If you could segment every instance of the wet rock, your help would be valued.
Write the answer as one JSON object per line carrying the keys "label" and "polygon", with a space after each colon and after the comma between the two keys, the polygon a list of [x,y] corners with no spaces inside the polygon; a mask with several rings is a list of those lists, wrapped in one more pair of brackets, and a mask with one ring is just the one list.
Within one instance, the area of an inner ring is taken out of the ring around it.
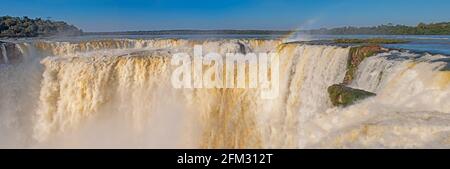
{"label": "wet rock", "polygon": [[342,84],[336,84],[329,87],[328,86],[328,90],[329,96],[331,101],[334,106],[346,106],[354,104],[356,101],[368,98],[369,97],[374,96],[377,94],[366,91],[358,89],[354,89],[346,86]]}
{"label": "wet rock", "polygon": [[0,41],[0,64],[15,64],[21,62],[22,58],[23,58],[22,54],[19,49],[18,49],[14,43]]}
{"label": "wet rock", "polygon": [[343,83],[346,84],[350,84],[352,80],[353,80],[359,64],[366,58],[377,54],[382,52],[386,52],[387,50],[378,45],[367,45],[363,46],[351,47],[349,54],[349,57],[347,65],[347,70]]}

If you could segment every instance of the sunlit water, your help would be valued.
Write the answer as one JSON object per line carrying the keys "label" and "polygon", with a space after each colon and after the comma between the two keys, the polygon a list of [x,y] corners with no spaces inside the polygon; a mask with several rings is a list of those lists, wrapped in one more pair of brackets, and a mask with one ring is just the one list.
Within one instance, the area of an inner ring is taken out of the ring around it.
{"label": "sunlit water", "polygon": [[[317,35],[297,34],[293,33],[289,35],[263,35],[241,34],[224,34],[216,35],[212,34],[186,35],[91,35],[71,37],[62,37],[40,38],[39,39],[54,41],[79,41],[88,40],[111,39],[178,39],[201,40],[209,40],[232,39],[283,39],[286,41],[305,41],[328,40],[347,38],[353,39],[354,38],[360,39],[375,38],[398,39],[405,40],[409,43],[395,44],[384,44],[382,45],[388,48],[403,49],[415,52],[426,52],[430,53],[450,55],[450,35]],[[18,41],[27,41],[34,40],[37,38],[31,38],[27,39],[21,39]],[[11,41],[10,39],[5,41]]]}
{"label": "sunlit water", "polygon": [[[15,43],[23,57],[21,63],[0,65],[0,147],[68,147],[109,148],[113,147],[162,148],[358,148],[397,148],[450,147],[450,77],[448,56],[433,53],[435,43],[449,41],[443,37],[429,36],[407,37],[415,42],[427,42],[426,53],[418,53],[401,50],[391,50],[366,59],[360,65],[350,86],[376,93],[375,97],[360,101],[350,107],[333,107],[328,97],[327,86],[343,82],[350,51],[350,47],[331,45],[310,45],[299,43],[285,44],[286,39],[279,37],[266,39],[254,36],[220,37],[197,37],[190,35],[183,38],[170,39],[141,36],[100,37],[96,36],[57,38],[7,40]],[[174,67],[169,64],[173,53],[182,51],[192,54],[193,45],[202,45],[205,52],[216,52],[222,55],[235,52],[277,52],[280,62],[280,84],[279,97],[269,100],[260,98],[260,89],[198,89],[188,90],[176,89],[171,86],[170,79]],[[316,40],[305,36],[293,40]],[[315,39],[335,38],[328,36]]]}
{"label": "sunlit water", "polygon": [[409,43],[397,44],[384,44],[383,46],[390,48],[403,49],[410,50],[414,52],[427,52],[431,53],[440,54],[450,55],[450,35],[300,35],[295,34],[288,38],[291,41],[303,41],[326,40],[330,40],[343,38],[354,39],[354,38],[358,39],[377,38],[396,39],[405,40]]}

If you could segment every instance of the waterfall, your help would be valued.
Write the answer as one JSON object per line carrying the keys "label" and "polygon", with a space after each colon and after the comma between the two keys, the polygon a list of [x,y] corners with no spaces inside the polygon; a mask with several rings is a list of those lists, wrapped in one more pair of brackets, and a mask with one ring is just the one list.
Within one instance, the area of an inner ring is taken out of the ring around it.
{"label": "waterfall", "polygon": [[27,147],[33,142],[30,136],[32,132],[33,115],[37,108],[40,92],[40,86],[43,69],[39,62],[42,58],[40,55],[34,52],[34,47],[28,43],[17,43],[15,46],[23,57],[18,63],[12,61],[9,63],[15,63],[6,66],[0,67],[0,134],[2,137],[0,140],[0,147]]}
{"label": "waterfall", "polygon": [[8,62],[8,56],[5,44],[3,42],[0,46],[2,57],[3,55],[3,60],[4,64],[8,64],[9,60]]}
{"label": "waterfall", "polygon": [[[61,133],[76,128],[87,119],[106,114],[116,114],[130,120],[134,131],[148,131],[153,125],[152,115],[169,111],[174,107],[180,107],[176,115],[182,117],[188,114],[193,117],[183,125],[199,124],[195,128],[181,127],[172,130],[181,130],[177,133],[194,132],[198,136],[183,139],[193,140],[197,138],[202,138],[196,146],[218,148],[273,147],[296,147],[298,143],[298,127],[311,116],[326,109],[331,107],[326,91],[328,86],[342,81],[345,73],[349,49],[331,46],[291,45],[284,46],[277,49],[275,45],[265,49],[252,47],[253,42],[230,41],[232,42],[204,42],[205,50],[223,53],[241,51],[243,42],[245,51],[257,50],[264,51],[277,51],[282,61],[281,70],[284,91],[276,100],[264,100],[259,97],[258,90],[246,89],[213,89],[177,90],[170,87],[169,80],[171,70],[166,59],[170,57],[170,50],[156,51],[152,50],[134,55],[122,55],[110,52],[108,57],[95,53],[89,53],[90,57],[49,57],[41,61],[45,68],[39,108],[37,112],[38,118],[35,128],[35,138],[39,140],[45,140],[53,134]],[[171,100],[178,100],[176,105],[164,107],[163,98],[155,98],[159,92],[165,92]],[[143,140],[150,142],[157,142],[150,137]],[[160,136],[159,140],[167,140]],[[271,103],[274,107],[268,107]]]}
{"label": "waterfall", "polygon": [[356,77],[350,86],[354,88],[375,92],[377,96],[360,102],[349,107],[328,109],[324,114],[308,121],[302,135],[305,140],[303,147],[329,147],[348,148],[361,147],[396,148],[449,147],[448,143],[450,128],[450,101],[450,73],[448,69],[449,61],[447,56],[424,54],[418,54],[396,51],[390,51],[367,58],[359,65]]}
{"label": "waterfall", "polygon": [[[300,142],[299,133],[302,129],[304,122],[309,120],[313,116],[331,107],[331,104],[328,98],[327,89],[330,85],[342,82],[345,74],[349,48],[344,48],[332,46],[288,44],[280,48],[280,54],[282,64],[280,65],[281,73],[281,87],[282,94],[280,97],[280,106],[274,113],[282,114],[282,119],[277,120],[276,125],[282,126],[282,132],[287,132],[282,137],[285,142],[278,146],[287,147],[297,147]],[[276,119],[276,117],[267,117]],[[279,144],[271,143],[277,145]]]}
{"label": "waterfall", "polygon": [[[14,66],[0,67],[0,113],[1,117],[0,133],[9,136],[0,140],[1,146],[8,145],[38,147],[96,147],[195,148],[262,148],[377,147],[441,147],[450,145],[450,103],[450,75],[448,69],[448,56],[421,54],[391,50],[366,58],[359,66],[349,86],[376,93],[375,97],[362,100],[348,107],[333,107],[328,97],[327,88],[332,85],[342,83],[346,74],[350,48],[330,45],[310,45],[299,43],[283,43],[279,40],[247,40],[243,39],[217,40],[189,40],[169,39],[141,40],[120,39],[116,40],[95,40],[71,42],[36,41],[16,44],[17,49],[24,55],[23,61]],[[175,68],[169,61],[174,53],[183,52],[193,54],[193,45],[203,45],[203,53],[216,52],[223,56],[231,52],[248,53],[252,52],[267,53],[276,53],[279,60],[279,96],[272,99],[260,98],[261,88],[176,89],[171,84],[171,75]]]}

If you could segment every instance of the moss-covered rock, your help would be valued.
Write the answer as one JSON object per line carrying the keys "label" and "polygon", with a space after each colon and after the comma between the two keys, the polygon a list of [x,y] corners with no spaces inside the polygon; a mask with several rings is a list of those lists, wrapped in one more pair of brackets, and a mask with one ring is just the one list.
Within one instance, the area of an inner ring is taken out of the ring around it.
{"label": "moss-covered rock", "polygon": [[329,87],[328,86],[328,90],[329,96],[331,101],[334,106],[347,106],[352,104],[359,100],[360,100],[377,95],[374,93],[358,89],[354,89],[346,86],[342,84],[336,84]]}
{"label": "moss-covered rock", "polygon": [[363,46],[351,47],[349,54],[349,58],[347,64],[347,70],[343,83],[346,84],[350,84],[352,80],[353,80],[356,72],[359,65],[365,58],[376,55],[377,54],[386,51],[386,49],[383,49],[381,46],[377,45],[367,45]]}

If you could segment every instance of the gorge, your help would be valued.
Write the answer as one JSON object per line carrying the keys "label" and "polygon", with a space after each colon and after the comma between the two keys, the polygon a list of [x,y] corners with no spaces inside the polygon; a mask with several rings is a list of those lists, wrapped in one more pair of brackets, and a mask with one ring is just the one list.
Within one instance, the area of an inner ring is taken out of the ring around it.
{"label": "gorge", "polygon": [[[58,41],[46,40],[14,41],[1,43],[0,84],[0,147],[54,147],[87,148],[91,147],[174,148],[405,148],[450,147],[450,60],[448,56],[437,54],[417,53],[380,47],[370,47],[355,45],[289,43],[276,39],[231,39],[209,40],[177,39],[124,39],[95,39],[75,41]],[[169,63],[173,54],[181,52],[192,53],[195,45],[203,45],[203,52],[232,53],[276,53],[279,60],[279,94],[276,98],[264,99],[260,97],[262,90],[258,88],[204,88],[176,89],[171,84],[171,75],[176,67]],[[344,106],[335,106],[330,98],[329,87],[338,84],[354,89],[369,92],[375,95],[359,100],[352,100],[352,104]]]}

